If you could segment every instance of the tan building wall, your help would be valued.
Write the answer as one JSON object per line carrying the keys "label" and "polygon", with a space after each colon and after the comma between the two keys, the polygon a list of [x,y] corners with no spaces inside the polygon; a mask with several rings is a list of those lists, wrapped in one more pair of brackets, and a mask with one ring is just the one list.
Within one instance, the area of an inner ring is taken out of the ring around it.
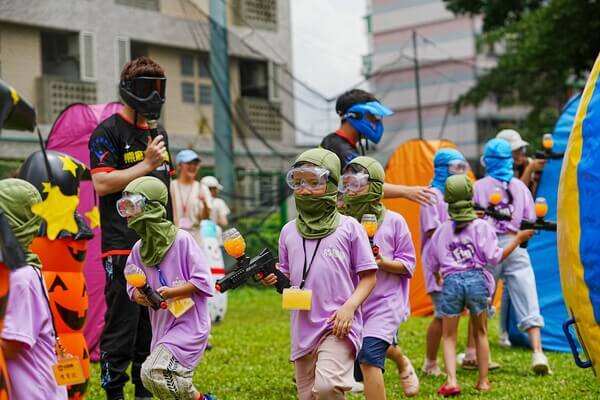
{"label": "tan building wall", "polygon": [[191,19],[206,23],[208,20],[206,14],[199,10],[200,7],[203,11],[208,9],[208,0],[184,0],[186,3],[183,8],[180,1],[174,0],[160,0],[160,12],[163,14],[176,17]]}
{"label": "tan building wall", "polygon": [[37,78],[42,75],[41,51],[41,40],[39,31],[28,27],[22,27],[17,25],[2,23],[0,26],[0,78],[4,80],[17,90],[19,94],[31,104],[36,106],[37,102],[37,91],[36,86]]}

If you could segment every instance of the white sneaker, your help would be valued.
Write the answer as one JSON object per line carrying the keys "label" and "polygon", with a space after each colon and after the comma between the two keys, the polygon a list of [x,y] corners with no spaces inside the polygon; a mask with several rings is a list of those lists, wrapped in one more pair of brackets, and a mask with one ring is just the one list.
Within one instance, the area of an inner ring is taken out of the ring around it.
{"label": "white sneaker", "polygon": [[364,384],[360,382],[354,381],[353,383],[350,391],[353,393],[360,393],[364,392]]}
{"label": "white sneaker", "polygon": [[502,347],[507,348],[512,346],[512,344],[510,341],[508,332],[501,332],[499,337],[498,344]]}
{"label": "white sneaker", "polygon": [[553,374],[549,366],[548,360],[543,352],[533,352],[532,355],[531,369],[538,375],[542,375]]}

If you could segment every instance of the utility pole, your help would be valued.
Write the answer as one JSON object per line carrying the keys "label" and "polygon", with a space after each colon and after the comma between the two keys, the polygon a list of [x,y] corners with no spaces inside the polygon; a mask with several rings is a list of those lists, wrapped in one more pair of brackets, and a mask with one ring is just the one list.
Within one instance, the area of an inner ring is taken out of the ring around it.
{"label": "utility pole", "polygon": [[417,109],[418,121],[419,139],[423,140],[423,130],[421,108],[420,87],[419,68],[417,48],[417,34],[415,30],[412,31],[413,51],[414,70],[415,78],[415,82]]}
{"label": "utility pole", "polygon": [[[210,68],[213,79],[211,93],[213,109],[213,131],[215,174],[223,188],[223,196],[225,200],[231,203],[234,192],[234,159],[232,135],[231,107],[229,76],[228,49],[227,18],[226,2],[219,0],[210,0],[209,12],[210,16]],[[222,93],[219,93],[219,88],[222,88]]]}

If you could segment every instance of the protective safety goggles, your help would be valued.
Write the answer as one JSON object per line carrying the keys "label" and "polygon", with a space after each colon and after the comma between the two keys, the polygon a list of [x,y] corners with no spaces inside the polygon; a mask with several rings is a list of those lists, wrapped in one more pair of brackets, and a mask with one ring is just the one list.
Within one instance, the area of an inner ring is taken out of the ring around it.
{"label": "protective safety goggles", "polygon": [[362,190],[369,185],[369,183],[371,180],[368,174],[363,172],[347,172],[342,175],[340,184],[338,188],[339,192],[343,193],[347,193],[349,192],[354,193],[358,192]]}
{"label": "protective safety goggles", "polygon": [[316,166],[308,166],[305,165],[293,168],[287,173],[286,180],[289,187],[295,191],[304,188],[313,191],[322,189],[326,186],[330,173],[327,169]]}
{"label": "protective safety goggles", "polygon": [[119,215],[124,218],[129,217],[134,217],[140,215],[143,211],[147,203],[147,201],[145,197],[139,194],[128,194],[119,199],[116,203],[117,210]]}
{"label": "protective safety goggles", "polygon": [[165,98],[166,82],[166,78],[152,77],[137,77],[130,80],[129,83],[131,90],[129,90],[138,97],[143,99],[151,96],[155,90],[163,100]]}
{"label": "protective safety goggles", "polygon": [[448,163],[448,171],[449,173],[454,175],[461,174],[466,174],[468,170],[469,167],[467,162],[462,160],[453,160]]}

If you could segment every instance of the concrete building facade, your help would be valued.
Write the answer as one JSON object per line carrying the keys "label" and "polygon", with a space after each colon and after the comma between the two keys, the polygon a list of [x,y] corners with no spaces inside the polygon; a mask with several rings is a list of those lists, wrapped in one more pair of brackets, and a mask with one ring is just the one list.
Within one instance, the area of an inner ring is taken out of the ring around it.
{"label": "concrete building facade", "polygon": [[[11,85],[36,108],[43,133],[47,134],[54,119],[65,106],[73,102],[100,103],[118,100],[119,73],[123,65],[132,58],[143,55],[153,58],[165,69],[167,76],[167,100],[163,109],[162,122],[170,134],[173,150],[191,147],[200,151],[206,164],[211,165],[213,153],[211,79],[207,69],[210,50],[209,0],[5,0],[0,3],[0,77]],[[289,0],[222,0],[228,9],[230,94],[232,111],[239,123],[233,126],[234,146],[237,166],[244,169],[258,169],[252,163],[242,142],[242,138],[251,152],[261,160],[261,168],[267,170],[282,170],[295,155],[293,120],[293,86],[290,76],[281,72],[291,69],[291,42]],[[0,136],[0,158],[23,158],[37,148],[31,135],[5,131]],[[250,130],[250,125],[284,157],[277,156]]]}
{"label": "concrete building facade", "polygon": [[466,156],[473,160],[479,157],[482,143],[502,127],[517,126],[524,118],[525,110],[518,108],[498,109],[493,102],[487,102],[478,107],[465,107],[455,114],[453,107],[456,100],[476,83],[477,76],[495,63],[494,49],[478,49],[477,39],[480,34],[482,22],[480,17],[456,16],[447,10],[443,0],[369,0],[366,19],[369,52],[363,59],[364,74],[371,77],[371,88],[379,99],[395,111],[395,115],[386,119],[386,134],[382,143],[379,147],[380,151],[391,153],[396,146],[406,140],[419,137],[416,88],[414,43],[416,47],[420,84],[421,111],[424,139],[446,138],[455,142]]}

